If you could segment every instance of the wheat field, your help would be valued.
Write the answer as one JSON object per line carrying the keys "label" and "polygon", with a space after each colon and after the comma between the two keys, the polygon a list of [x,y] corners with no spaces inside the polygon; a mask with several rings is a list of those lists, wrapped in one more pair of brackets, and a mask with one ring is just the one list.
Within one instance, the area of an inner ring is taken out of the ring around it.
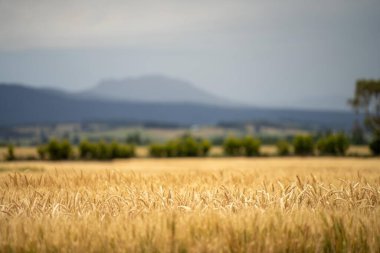
{"label": "wheat field", "polygon": [[189,159],[135,159],[106,162],[0,162],[0,252],[380,252],[380,160],[373,158],[364,159],[354,158],[211,158]]}

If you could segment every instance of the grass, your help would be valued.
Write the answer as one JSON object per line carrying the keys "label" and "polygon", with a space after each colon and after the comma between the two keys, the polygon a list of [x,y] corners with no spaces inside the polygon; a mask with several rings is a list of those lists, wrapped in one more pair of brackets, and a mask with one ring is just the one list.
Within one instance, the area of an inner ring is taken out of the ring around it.
{"label": "grass", "polygon": [[[127,161],[99,162],[3,162],[0,167],[7,169],[7,173],[0,173],[0,252],[234,252],[380,252],[380,160],[372,158],[365,159],[349,158],[286,158],[150,159],[132,159]],[[34,173],[17,171],[26,167],[44,169]]]}

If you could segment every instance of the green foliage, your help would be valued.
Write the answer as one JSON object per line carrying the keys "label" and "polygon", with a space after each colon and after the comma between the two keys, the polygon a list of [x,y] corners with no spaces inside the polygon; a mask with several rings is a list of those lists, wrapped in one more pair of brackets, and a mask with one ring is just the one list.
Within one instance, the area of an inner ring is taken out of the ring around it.
{"label": "green foliage", "polygon": [[177,152],[177,156],[184,156],[193,157],[197,156],[198,152],[199,150],[200,152],[200,148],[198,148],[198,144],[193,138],[189,137],[184,137],[186,138],[182,138],[176,142]]}
{"label": "green foliage", "polygon": [[284,140],[281,140],[276,143],[277,153],[280,156],[286,156],[290,154],[290,146],[288,142]]}
{"label": "green foliage", "polygon": [[72,155],[72,148],[71,143],[67,140],[63,140],[62,142],[61,140],[60,146],[59,159],[69,159]]}
{"label": "green foliage", "polygon": [[206,140],[198,140],[186,135],[186,136],[168,142],[164,144],[153,144],[149,146],[149,152],[152,157],[190,157],[207,156],[211,146],[210,142]]}
{"label": "green foliage", "polygon": [[97,159],[102,160],[107,160],[111,159],[111,150],[108,146],[104,141],[101,141],[96,144],[95,145],[95,155],[97,155],[93,158]]}
{"label": "green foliage", "polygon": [[123,145],[113,144],[112,149],[111,148],[112,152],[111,153],[113,158],[130,158],[135,156],[135,149],[134,145]]}
{"label": "green foliage", "polygon": [[202,140],[200,144],[201,146],[201,152],[205,157],[208,154],[212,146],[212,144],[207,140]]}
{"label": "green foliage", "polygon": [[241,141],[244,151],[245,156],[258,156],[260,153],[260,144],[261,146],[260,140],[252,138],[253,137],[248,136],[244,138]]}
{"label": "green foliage", "polygon": [[260,141],[249,136],[246,137],[241,139],[240,139],[232,137],[227,138],[224,142],[223,145],[223,149],[225,154],[229,156],[256,156],[260,155],[260,145],[261,145]]}
{"label": "green foliage", "polygon": [[345,155],[350,145],[349,140],[343,133],[338,133],[340,134],[331,134],[322,138],[318,140],[317,144],[317,148],[319,152],[319,154],[324,155],[330,155],[341,156]]}
{"label": "green foliage", "polygon": [[95,142],[90,142],[86,140],[80,142],[79,147],[80,159],[91,160],[93,159],[98,160],[109,160],[119,158],[130,158],[135,156],[135,150],[134,145],[119,144],[115,142],[107,143],[103,141]]}
{"label": "green foliage", "polygon": [[150,156],[155,157],[165,157],[169,156],[167,151],[168,149],[166,144],[151,144],[149,147],[149,152]]}
{"label": "green foliage", "polygon": [[71,158],[72,156],[72,147],[69,141],[67,140],[63,140],[59,141],[55,139],[51,139],[48,144],[44,145],[38,147],[38,152],[41,159],[45,159],[47,158],[51,160],[66,160]]}
{"label": "green foliage", "polygon": [[157,157],[174,157],[179,156],[180,151],[179,150],[179,142],[176,140],[172,140],[174,141],[169,141],[165,144],[163,144],[163,154],[160,156]]}
{"label": "green foliage", "polygon": [[47,146],[45,145],[41,145],[37,147],[37,151],[40,159],[43,160],[47,159]]}
{"label": "green foliage", "polygon": [[186,156],[190,157],[201,156],[203,155],[203,151],[202,147],[203,147],[201,142],[197,142],[194,138],[190,137],[186,137],[178,140],[176,144],[177,146],[177,155],[180,156]]}
{"label": "green foliage", "polygon": [[379,156],[380,154],[380,134],[376,134],[373,138],[369,145],[369,147],[373,155]]}
{"label": "green foliage", "polygon": [[96,152],[96,146],[92,143],[91,143],[86,140],[84,140],[80,142],[79,147],[80,158],[84,159],[88,159],[88,160],[92,159],[96,159],[94,158],[97,157]]}
{"label": "green foliage", "polygon": [[314,145],[312,137],[307,135],[298,135],[293,139],[294,153],[297,155],[303,155],[301,156],[309,155],[313,155],[314,149]]}
{"label": "green foliage", "polygon": [[59,160],[60,156],[60,144],[57,140],[53,139],[47,145],[47,151],[49,158],[49,159],[54,160]]}
{"label": "green foliage", "polygon": [[14,148],[13,144],[9,144],[7,148],[7,152],[6,157],[5,157],[7,161],[11,161],[16,160],[16,158],[14,152]]}
{"label": "green foliage", "polygon": [[380,80],[364,79],[360,79],[362,80],[357,80],[355,93],[353,98],[349,100],[349,102],[357,114],[361,109],[365,114],[365,124],[372,132],[376,133],[380,132]]}
{"label": "green foliage", "polygon": [[244,152],[243,146],[241,140],[233,137],[230,137],[224,140],[223,147],[224,153],[229,156],[242,156]]}

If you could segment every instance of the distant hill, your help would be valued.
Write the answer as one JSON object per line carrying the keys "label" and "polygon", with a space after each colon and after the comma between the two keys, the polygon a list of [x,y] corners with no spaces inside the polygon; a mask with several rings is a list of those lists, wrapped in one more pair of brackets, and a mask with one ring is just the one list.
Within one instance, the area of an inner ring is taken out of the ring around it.
{"label": "distant hill", "polygon": [[98,85],[81,93],[82,97],[102,99],[117,101],[141,102],[178,103],[192,103],[212,105],[231,105],[231,102],[208,93],[200,89],[188,82],[179,79],[171,78],[161,75],[149,75],[140,77],[120,79],[120,80],[113,79],[101,81]]}
{"label": "distant hill", "polygon": [[278,123],[291,122],[310,127],[326,127],[336,129],[349,129],[352,125],[354,117],[352,113],[342,112],[275,109],[244,107],[223,107],[200,104],[175,102],[169,103],[127,102],[108,101],[91,98],[84,98],[76,94],[70,94],[54,90],[40,89],[19,85],[4,85],[0,86],[0,125],[8,125],[38,123],[49,123],[118,120],[133,122],[156,122],[182,124],[215,124],[219,122],[254,121],[261,120]]}

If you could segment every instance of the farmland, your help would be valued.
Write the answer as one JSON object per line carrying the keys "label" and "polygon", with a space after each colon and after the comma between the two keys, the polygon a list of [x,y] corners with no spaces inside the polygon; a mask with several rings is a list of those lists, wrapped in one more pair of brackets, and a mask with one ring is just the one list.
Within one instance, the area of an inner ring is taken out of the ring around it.
{"label": "farmland", "polygon": [[380,247],[380,160],[376,158],[358,158],[298,157],[272,158],[210,158],[136,159],[101,162],[72,161],[68,162],[24,161],[0,163],[0,251],[5,252],[162,252],[316,252],[378,252]]}
{"label": "farmland", "polygon": [[31,145],[48,139],[54,137],[59,139],[64,138],[68,139],[72,142],[85,139],[92,140],[112,140],[120,142],[124,142],[128,136],[139,136],[142,142],[161,142],[173,139],[191,133],[194,137],[205,138],[211,140],[216,140],[221,139],[229,135],[240,136],[250,135],[254,134],[261,137],[284,138],[288,136],[293,136],[297,134],[305,134],[310,133],[310,130],[299,127],[290,127],[286,125],[262,123],[253,124],[243,123],[236,123],[236,125],[228,127],[224,126],[180,126],[174,125],[160,126],[150,125],[144,126],[136,124],[132,124],[109,122],[103,122],[101,123],[72,123],[48,124],[4,127],[0,127],[0,143],[12,142],[21,145]]}
{"label": "farmland", "polygon": [[[33,160],[38,159],[38,155],[36,147],[29,146],[27,147],[15,147],[15,155],[17,159],[24,160]],[[367,156],[371,155],[370,151],[367,146],[359,146],[351,145],[347,152],[347,155],[354,156]],[[261,153],[264,155],[276,155],[277,151],[275,145],[263,145],[261,148]],[[144,158],[150,155],[146,146],[137,146],[136,149],[136,156]],[[208,154],[213,157],[223,156],[223,150],[221,146],[213,146]],[[0,161],[4,159],[7,153],[7,147],[0,147]],[[78,151],[79,150],[75,149],[74,151],[77,155]]]}

